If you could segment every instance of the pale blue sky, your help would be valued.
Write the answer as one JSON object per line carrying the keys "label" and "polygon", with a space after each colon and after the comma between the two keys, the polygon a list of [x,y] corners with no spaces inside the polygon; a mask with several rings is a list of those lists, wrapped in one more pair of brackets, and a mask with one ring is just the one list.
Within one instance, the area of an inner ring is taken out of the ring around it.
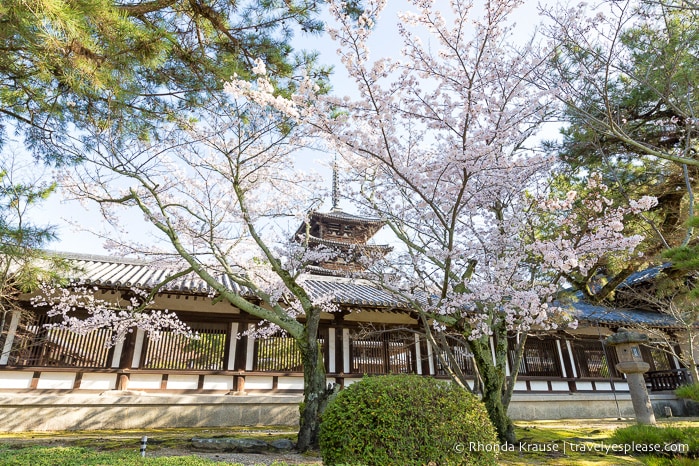
{"label": "pale blue sky", "polygon": [[[108,254],[103,245],[103,240],[87,232],[75,228],[71,224],[95,226],[105,223],[96,208],[86,209],[77,202],[64,201],[60,193],[50,198],[42,207],[32,211],[32,218],[39,223],[51,223],[58,227],[59,240],[49,245],[52,250],[93,254]],[[396,32],[397,12],[407,6],[403,0],[391,0],[379,20],[375,34],[369,44],[374,56],[399,53],[400,43]],[[321,54],[321,61],[335,66],[335,75],[333,79],[334,93],[340,95],[353,94],[354,83],[348,78],[335,54],[336,46],[328,37],[316,37],[298,37],[294,45],[300,49],[305,48],[318,50]],[[516,18],[518,25],[518,36],[523,40],[529,36],[538,22],[536,1],[528,1],[519,11]],[[128,233],[144,240],[145,230],[137,221]],[[327,175],[329,186],[331,177],[330,171],[325,167],[318,165],[317,169]],[[447,1],[436,0],[436,5]],[[329,209],[330,205],[328,200],[325,207]]]}

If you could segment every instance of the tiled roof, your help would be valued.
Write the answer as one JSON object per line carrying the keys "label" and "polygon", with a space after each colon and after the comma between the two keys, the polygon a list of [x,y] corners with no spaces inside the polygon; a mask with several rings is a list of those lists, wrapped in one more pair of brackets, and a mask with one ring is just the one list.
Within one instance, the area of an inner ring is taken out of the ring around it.
{"label": "tiled roof", "polygon": [[596,305],[589,304],[582,302],[577,302],[572,305],[572,312],[579,321],[592,322],[610,325],[646,326],[666,328],[675,328],[679,327],[677,321],[669,315],[658,312],[634,309],[619,309]]}
{"label": "tiled roof", "polygon": [[[76,269],[70,278],[92,285],[119,288],[125,287],[150,288],[164,281],[167,277],[175,274],[179,270],[143,261],[105,256],[58,253],[70,261]],[[179,278],[168,283],[161,289],[165,292],[184,292],[200,294],[207,294],[210,288],[199,278],[195,276],[188,276]],[[237,292],[245,293],[244,289],[223,276],[218,278],[229,288]]]}
{"label": "tiled roof", "polygon": [[[648,326],[670,328],[679,328],[679,324],[672,316],[659,312],[647,310],[615,308],[585,303],[582,299],[582,293],[577,293],[578,301],[573,306],[574,312],[581,321],[598,322],[611,325]],[[660,265],[652,267],[633,273],[621,283],[620,288],[632,288],[649,281],[653,280],[664,270],[672,267],[672,263],[665,263]]]}
{"label": "tiled roof", "polygon": [[316,211],[312,212],[312,215],[317,216],[323,218],[335,219],[355,222],[360,223],[370,223],[383,224],[382,220],[378,218],[359,216],[358,215],[350,214],[340,210],[333,210],[329,212],[320,212]]}
{"label": "tiled roof", "polygon": [[[135,286],[148,289],[159,283],[169,275],[175,274],[176,270],[143,261],[124,259],[108,256],[103,256],[72,254],[60,254],[75,264],[78,270],[72,278],[94,285],[118,288]],[[363,307],[396,309],[403,307],[401,301],[390,293],[377,287],[367,280],[343,277],[311,275],[302,276],[299,282],[313,298],[332,295],[337,304]],[[597,322],[609,325],[647,325],[656,327],[677,328],[677,322],[669,315],[651,311],[631,309],[618,309],[584,303],[580,299],[568,307],[578,320],[586,322]],[[208,294],[210,289],[203,280],[195,276],[188,276],[174,280],[162,288],[163,292],[174,292],[200,294]],[[227,288],[243,295],[250,295],[249,291],[228,279],[224,274],[218,277]],[[627,279],[627,283],[632,284],[646,279],[658,270],[642,272]]]}
{"label": "tiled roof", "polygon": [[316,237],[317,236],[308,235],[308,239],[309,243],[316,244],[320,244],[335,248],[345,248],[349,246],[366,250],[372,250],[381,251],[385,253],[392,251],[392,247],[388,245],[380,245],[364,243],[357,243],[333,240]]}
{"label": "tiled roof", "polygon": [[387,307],[392,308],[401,306],[401,302],[392,294],[375,286],[366,280],[329,276],[324,276],[306,275],[300,282],[311,295],[317,297],[325,295],[333,295],[335,302],[342,304],[369,307]]}
{"label": "tiled roof", "polygon": [[[77,269],[70,278],[92,285],[119,288],[135,287],[149,289],[177,272],[175,268],[159,267],[155,264],[143,261],[124,259],[108,256],[103,256],[59,253],[63,257],[70,260]],[[312,297],[319,297],[331,294],[337,304],[371,307],[396,307],[401,304],[389,293],[374,286],[364,280],[341,277],[307,275],[301,277],[300,282]],[[207,295],[211,289],[200,277],[189,275],[172,281],[162,288],[162,292],[176,292]],[[226,287],[240,294],[251,296],[250,291],[231,281],[227,276],[222,274],[217,277]]]}
{"label": "tiled roof", "polygon": [[646,281],[651,280],[657,277],[659,273],[666,269],[671,267],[673,265],[670,263],[665,263],[658,266],[648,268],[634,273],[630,275],[624,281],[621,285],[623,287],[630,287]]}

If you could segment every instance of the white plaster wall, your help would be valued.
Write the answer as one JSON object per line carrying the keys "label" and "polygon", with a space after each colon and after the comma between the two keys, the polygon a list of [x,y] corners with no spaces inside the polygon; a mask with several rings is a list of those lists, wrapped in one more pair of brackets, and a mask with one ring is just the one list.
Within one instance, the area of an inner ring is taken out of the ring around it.
{"label": "white plaster wall", "polygon": [[625,382],[616,382],[615,380],[614,384],[616,392],[617,391],[627,391],[629,390],[628,383],[624,381]]}
{"label": "white plaster wall", "polygon": [[530,381],[530,386],[532,391],[548,391],[548,385],[547,381]]}
{"label": "white plaster wall", "polygon": [[131,374],[129,379],[128,388],[130,390],[153,389],[157,390],[161,388],[162,374]]}
{"label": "white plaster wall", "polygon": [[234,380],[232,376],[208,375],[204,377],[203,390],[233,390],[233,382]]}
{"label": "white plaster wall", "polygon": [[106,390],[110,390],[115,389],[116,386],[117,374],[101,373],[84,373],[81,380],[79,389]]}
{"label": "white plaster wall", "polygon": [[569,389],[569,384],[566,382],[554,381],[553,380],[551,384],[552,386],[552,390],[557,391],[568,391]]}
{"label": "white plaster wall", "polygon": [[172,374],[168,376],[167,384],[166,388],[174,390],[194,390],[198,388],[198,381],[199,377],[196,375],[182,375]]}
{"label": "white plaster wall", "polygon": [[277,388],[281,390],[303,390],[304,386],[304,381],[303,377],[279,377],[277,383]]}
{"label": "white plaster wall", "polygon": [[22,372],[2,371],[0,374],[0,388],[5,389],[28,389],[30,388],[33,375],[31,372]]}
{"label": "white plaster wall", "polygon": [[610,382],[604,382],[596,381],[595,384],[596,390],[603,391],[611,391],[611,386]]}
{"label": "white plaster wall", "polygon": [[250,390],[273,389],[273,377],[269,376],[247,376],[245,380],[245,390]]}
{"label": "white plaster wall", "polygon": [[37,386],[37,389],[73,389],[76,376],[76,373],[48,372],[43,372],[40,376]]}

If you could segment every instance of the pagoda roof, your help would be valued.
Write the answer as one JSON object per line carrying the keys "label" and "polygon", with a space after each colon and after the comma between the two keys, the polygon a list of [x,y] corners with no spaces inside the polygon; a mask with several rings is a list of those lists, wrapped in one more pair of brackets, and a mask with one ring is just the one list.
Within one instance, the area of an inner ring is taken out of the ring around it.
{"label": "pagoda roof", "polygon": [[[321,212],[315,211],[309,212],[310,223],[333,223],[337,222],[344,223],[350,223],[358,225],[364,225],[368,227],[372,235],[380,229],[385,223],[380,219],[372,217],[365,217],[347,213],[337,209],[335,209],[329,212]],[[304,221],[296,231],[296,236],[304,234],[306,229],[306,225]]]}
{"label": "pagoda roof", "polygon": [[[346,248],[349,246],[359,247],[361,248],[370,249],[381,250],[387,253],[391,251],[393,247],[386,245],[380,245],[364,243],[358,243],[341,241],[319,238],[312,235],[308,235],[308,239],[309,243],[325,245],[334,248]],[[301,238],[306,237],[306,235],[302,233]]]}
{"label": "pagoda roof", "polygon": [[322,218],[334,219],[357,223],[375,224],[379,224],[383,225],[384,222],[380,218],[360,216],[352,214],[347,213],[338,209],[335,209],[329,212],[321,212],[315,211],[311,212],[311,216],[316,216]]}

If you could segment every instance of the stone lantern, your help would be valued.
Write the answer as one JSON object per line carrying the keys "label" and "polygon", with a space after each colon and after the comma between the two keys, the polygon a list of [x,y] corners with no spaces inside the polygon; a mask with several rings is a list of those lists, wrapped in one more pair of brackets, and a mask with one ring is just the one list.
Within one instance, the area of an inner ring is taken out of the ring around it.
{"label": "stone lantern", "polygon": [[650,366],[647,362],[643,361],[640,349],[640,344],[649,342],[648,335],[626,329],[621,327],[616,334],[607,337],[606,344],[615,347],[619,361],[615,368],[625,374],[637,422],[640,424],[655,425],[656,421],[646,386],[643,374],[649,370]]}

